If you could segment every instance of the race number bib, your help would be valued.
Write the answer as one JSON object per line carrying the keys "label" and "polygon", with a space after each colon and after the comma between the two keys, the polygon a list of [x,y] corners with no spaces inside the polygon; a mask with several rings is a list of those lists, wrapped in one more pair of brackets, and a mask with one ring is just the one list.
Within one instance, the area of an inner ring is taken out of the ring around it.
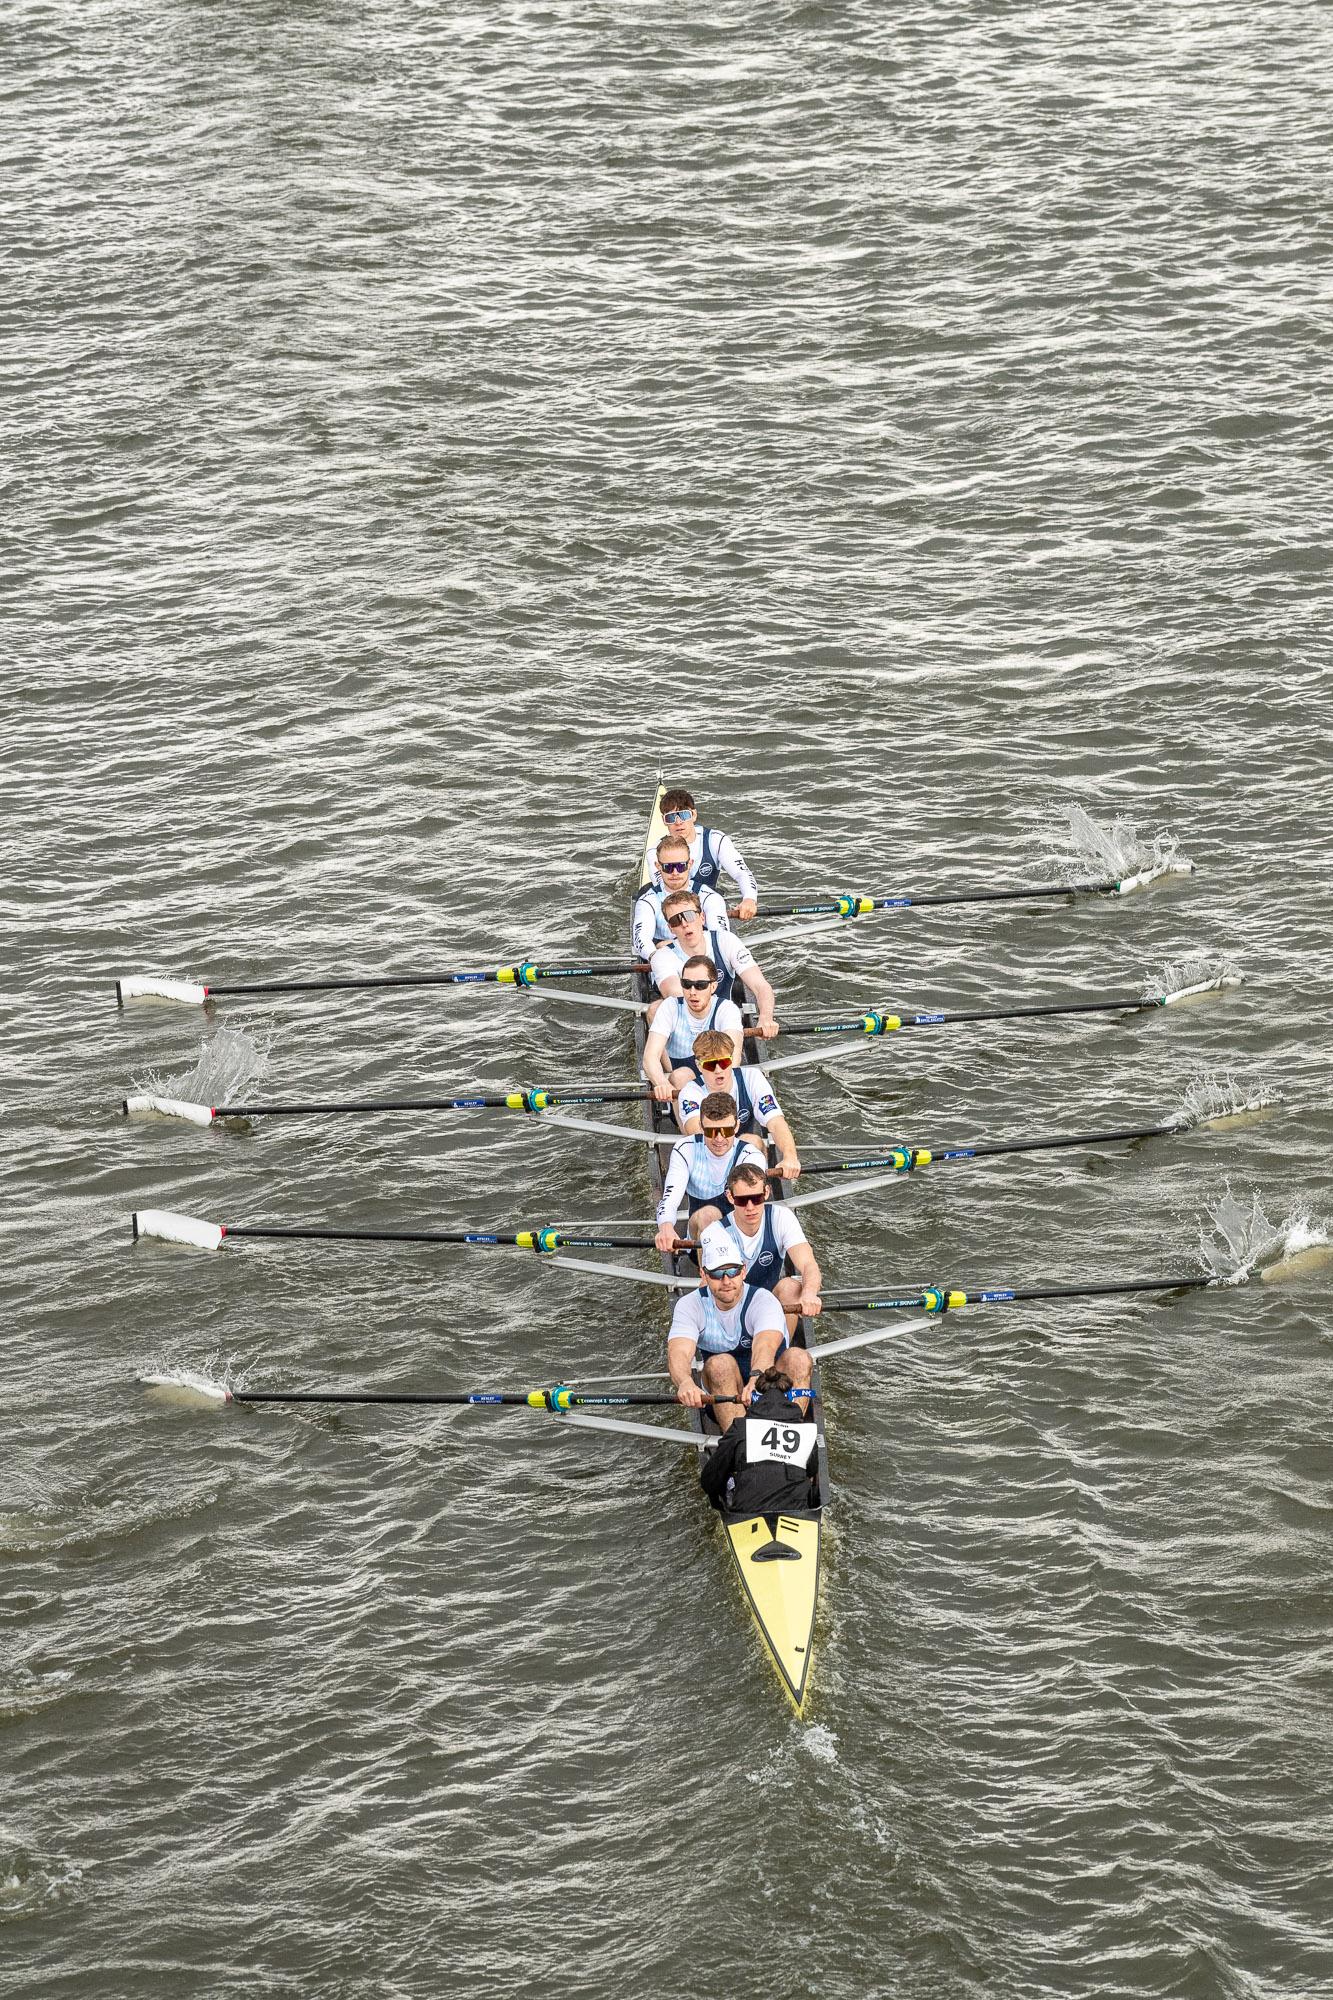
{"label": "race number bib", "polygon": [[769,1418],[759,1419],[745,1418],[747,1462],[752,1464],[767,1462],[789,1465],[799,1469],[805,1467],[816,1440],[816,1425],[812,1422],[783,1422]]}

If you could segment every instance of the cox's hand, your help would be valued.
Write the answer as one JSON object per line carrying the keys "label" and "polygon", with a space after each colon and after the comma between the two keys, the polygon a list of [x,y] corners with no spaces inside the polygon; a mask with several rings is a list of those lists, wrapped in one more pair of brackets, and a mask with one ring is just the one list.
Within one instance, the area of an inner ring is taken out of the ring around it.
{"label": "cox's hand", "polygon": [[677,1387],[676,1399],[678,1403],[687,1408],[701,1409],[707,1406],[708,1400],[697,1383],[691,1378]]}
{"label": "cox's hand", "polygon": [[752,1376],[745,1384],[742,1389],[741,1396],[742,1403],[748,1407],[753,1400],[755,1393],[755,1385],[757,1378]]}
{"label": "cox's hand", "polygon": [[753,919],[757,911],[757,901],[751,897],[744,897],[733,912],[736,917],[743,920]]}

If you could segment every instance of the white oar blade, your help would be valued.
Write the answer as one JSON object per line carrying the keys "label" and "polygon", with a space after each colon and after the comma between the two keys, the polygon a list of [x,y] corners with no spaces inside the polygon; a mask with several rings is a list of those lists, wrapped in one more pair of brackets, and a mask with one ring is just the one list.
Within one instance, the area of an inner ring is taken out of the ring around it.
{"label": "white oar blade", "polygon": [[719,1440],[673,1426],[656,1426],[618,1419],[588,1415],[578,1412],[555,1412],[561,1422],[587,1428],[607,1430],[661,1442],[695,1448],[701,1450],[711,1449]]}
{"label": "white oar blade", "polygon": [[938,1325],[938,1316],[933,1316],[899,1323],[891,1326],[872,1328],[834,1341],[818,1344],[809,1350],[815,1358],[820,1360],[837,1353],[891,1339],[898,1338],[919,1329]]}
{"label": "white oar blade", "polygon": [[131,1218],[133,1239],[149,1238],[205,1250],[215,1250],[220,1247],[225,1232],[222,1227],[203,1220],[165,1211],[136,1211]]}
{"label": "white oar blade", "polygon": [[214,1111],[208,1107],[188,1100],[176,1100],[151,1094],[128,1097],[123,1102],[123,1111],[125,1116],[155,1116],[184,1120],[197,1125],[208,1126],[214,1121]]}
{"label": "white oar blade", "polygon": [[1172,876],[1186,876],[1195,872],[1194,863],[1184,860],[1161,864],[1141,871],[1120,881],[1114,893],[1123,896],[1143,888],[1160,879]]}
{"label": "white oar blade", "polygon": [[225,1388],[205,1377],[186,1370],[174,1373],[146,1375],[139,1378],[140,1385],[158,1401],[180,1407],[218,1409],[232,1399]]}
{"label": "white oar blade", "polygon": [[117,1001],[122,1005],[129,999],[159,999],[181,1004],[203,1005],[207,999],[207,989],[202,985],[191,982],[147,976],[128,976],[116,982]]}
{"label": "white oar blade", "polygon": [[1238,987],[1244,983],[1244,975],[1239,972],[1224,972],[1212,979],[1188,986],[1162,996],[1162,1004],[1167,1007],[1227,989]]}

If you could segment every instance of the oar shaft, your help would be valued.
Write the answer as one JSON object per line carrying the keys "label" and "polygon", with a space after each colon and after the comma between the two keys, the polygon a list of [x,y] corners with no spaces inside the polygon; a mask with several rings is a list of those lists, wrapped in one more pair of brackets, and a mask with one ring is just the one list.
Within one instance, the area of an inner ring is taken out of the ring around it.
{"label": "oar shaft", "polygon": [[[1116,892],[1121,885],[1118,880],[1074,884],[1030,886],[1026,888],[872,896],[846,895],[831,900],[759,906],[754,915],[760,918],[831,914],[852,917],[890,908],[944,906],[962,904],[1015,901],[1085,894],[1108,894]],[[738,910],[734,907],[729,913],[735,917]]]}
{"label": "oar shaft", "polygon": [[437,986],[490,983],[524,986],[540,981],[573,978],[619,976],[648,969],[635,962],[613,962],[574,966],[545,966],[529,964],[478,971],[441,972],[425,974],[208,984],[205,989],[207,997],[230,997],[263,994],[433,987]]}
{"label": "oar shaft", "polygon": [[585,1236],[544,1229],[507,1233],[354,1229],[252,1225],[226,1225],[223,1237],[328,1241],[420,1243],[485,1247],[514,1247],[550,1250],[570,1248],[593,1249],[653,1249],[653,1239]]}
{"label": "oar shaft", "polygon": [[[588,1395],[562,1389],[548,1391],[520,1392],[334,1392],[228,1391],[228,1399],[237,1403],[258,1404],[296,1404],[521,1407],[554,1409],[661,1406],[676,1404],[676,1396],[665,1394],[619,1395]],[[740,1398],[720,1396],[707,1399],[713,1403],[732,1403]]]}
{"label": "oar shaft", "polygon": [[899,1016],[892,1013],[869,1012],[858,1017],[836,1021],[784,1023],[781,1028],[781,1037],[858,1032],[876,1035],[903,1029],[979,1021],[1113,1012],[1120,1013],[1158,1007],[1164,1003],[1158,998],[1146,999],[1139,995],[1107,996],[1091,1002],[1045,1003],[1008,1008],[938,1011]]}
{"label": "oar shaft", "polygon": [[[1147,1127],[1078,1134],[1047,1135],[1003,1142],[979,1142],[973,1146],[940,1148],[915,1148],[905,1145],[884,1154],[802,1165],[802,1177],[896,1166],[905,1171],[924,1165],[1019,1153],[1115,1143],[1169,1135],[1181,1129],[1170,1123]],[[768,1178],[779,1178],[775,1169]]]}
{"label": "oar shaft", "polygon": [[1045,1287],[1018,1289],[994,1288],[972,1292],[942,1287],[932,1292],[917,1292],[896,1296],[874,1296],[845,1299],[824,1295],[822,1311],[897,1310],[902,1309],[938,1311],[970,1304],[987,1304],[1101,1296],[1151,1291],[1165,1291],[1207,1287],[1215,1281],[1207,1277],[1190,1275],[1063,1287]]}
{"label": "oar shaft", "polygon": [[551,1106],[641,1101],[653,1095],[649,1089],[609,1090],[588,1092],[528,1091],[450,1099],[378,1100],[322,1103],[282,1103],[212,1107],[214,1118],[250,1118],[288,1116],[368,1115],[372,1114],[485,1109],[505,1109],[534,1112]]}

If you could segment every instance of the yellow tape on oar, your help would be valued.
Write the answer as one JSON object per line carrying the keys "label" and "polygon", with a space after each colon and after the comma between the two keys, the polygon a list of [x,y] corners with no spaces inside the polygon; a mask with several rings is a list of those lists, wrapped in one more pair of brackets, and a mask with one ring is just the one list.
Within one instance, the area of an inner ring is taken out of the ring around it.
{"label": "yellow tape on oar", "polygon": [[568,1388],[558,1387],[547,1391],[539,1390],[530,1392],[527,1397],[528,1406],[534,1408],[561,1410],[571,1409],[571,1392]]}
{"label": "yellow tape on oar", "polygon": [[878,1035],[899,1029],[902,1024],[899,1016],[871,1013],[862,1016],[862,1027],[868,1035]]}
{"label": "yellow tape on oar", "polygon": [[502,967],[497,969],[496,980],[498,984],[530,986],[535,983],[540,969],[533,961],[516,967]]}
{"label": "yellow tape on oar", "polygon": [[838,913],[845,918],[850,918],[858,915],[874,912],[875,906],[873,899],[844,893],[838,900]]}
{"label": "yellow tape on oar", "polygon": [[564,1239],[562,1233],[552,1228],[542,1229],[519,1233],[515,1239],[518,1247],[531,1249],[540,1253],[554,1252],[560,1248]]}

